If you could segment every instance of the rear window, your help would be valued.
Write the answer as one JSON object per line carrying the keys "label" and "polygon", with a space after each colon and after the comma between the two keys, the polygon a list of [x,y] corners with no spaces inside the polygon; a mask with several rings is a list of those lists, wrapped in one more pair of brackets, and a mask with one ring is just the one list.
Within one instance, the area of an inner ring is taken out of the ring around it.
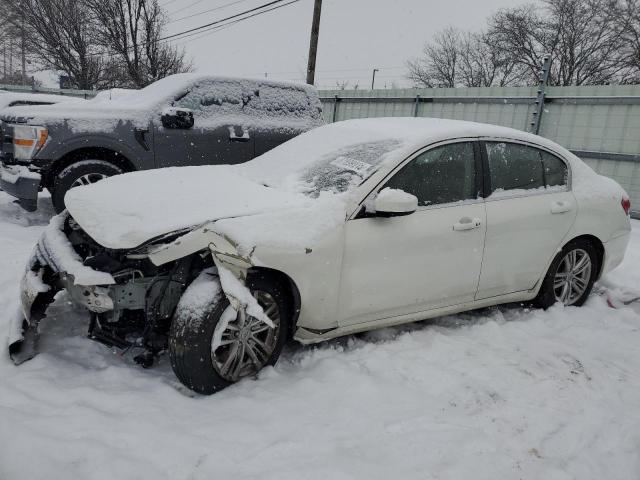
{"label": "rear window", "polygon": [[250,97],[245,109],[248,113],[262,113],[271,116],[295,116],[302,117],[310,115],[318,118],[321,112],[319,105],[312,104],[312,101],[304,90],[293,87],[286,87],[267,85],[263,85],[258,88],[257,95]]}
{"label": "rear window", "polygon": [[520,144],[501,142],[486,142],[486,147],[490,172],[491,192],[508,192],[534,190],[545,190],[549,188],[560,187],[567,185],[567,168],[565,163],[557,157],[539,149]]}

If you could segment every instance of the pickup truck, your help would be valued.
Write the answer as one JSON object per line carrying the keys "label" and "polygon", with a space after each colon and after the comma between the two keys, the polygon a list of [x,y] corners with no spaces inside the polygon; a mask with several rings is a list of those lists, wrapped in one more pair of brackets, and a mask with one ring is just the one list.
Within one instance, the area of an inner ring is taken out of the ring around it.
{"label": "pickup truck", "polygon": [[158,81],[138,91],[65,105],[21,106],[6,108],[0,112],[0,188],[17,199],[25,210],[36,211],[38,192],[49,189],[56,212],[64,210],[64,196],[70,188],[95,182],[120,173],[173,166],[220,164],[235,164],[248,161],[299,134],[323,124],[321,104],[316,90],[310,86],[290,83],[188,74],[176,74]]}

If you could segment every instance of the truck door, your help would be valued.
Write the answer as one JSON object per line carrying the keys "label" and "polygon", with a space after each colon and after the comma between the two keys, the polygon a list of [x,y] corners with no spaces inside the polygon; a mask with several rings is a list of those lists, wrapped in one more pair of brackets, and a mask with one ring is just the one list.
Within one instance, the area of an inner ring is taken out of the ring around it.
{"label": "truck door", "polygon": [[194,112],[194,126],[189,129],[167,129],[158,123],[154,133],[154,143],[156,155],[156,163],[158,167],[193,165],[224,164],[242,163],[253,158],[255,143],[253,128],[245,120],[242,110],[251,92],[246,83],[232,80],[211,80],[198,81],[187,94],[174,102],[174,107],[187,108]]}

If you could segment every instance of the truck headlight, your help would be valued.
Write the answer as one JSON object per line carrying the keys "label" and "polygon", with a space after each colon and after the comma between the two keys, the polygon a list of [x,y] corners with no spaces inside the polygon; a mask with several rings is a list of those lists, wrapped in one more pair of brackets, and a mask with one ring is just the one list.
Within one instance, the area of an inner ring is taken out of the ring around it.
{"label": "truck headlight", "polygon": [[48,139],[48,131],[45,127],[21,125],[13,125],[13,135],[14,157],[15,159],[26,160],[30,160],[46,143]]}

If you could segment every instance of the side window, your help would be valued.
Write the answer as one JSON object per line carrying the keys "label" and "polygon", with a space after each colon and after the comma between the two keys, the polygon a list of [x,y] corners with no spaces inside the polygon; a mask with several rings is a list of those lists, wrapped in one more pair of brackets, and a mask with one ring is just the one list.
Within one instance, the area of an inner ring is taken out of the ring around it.
{"label": "side window", "polygon": [[428,150],[410,162],[391,178],[385,186],[391,188],[400,189],[417,197],[420,206],[450,203],[477,198],[475,161],[473,143],[469,142],[462,142],[445,145]]}
{"label": "side window", "polygon": [[206,117],[223,114],[240,114],[247,95],[242,84],[238,82],[226,81],[204,81],[193,86],[187,94],[180,98],[175,102],[176,106],[192,109],[197,116]]}
{"label": "side window", "polygon": [[542,189],[552,186],[566,185],[567,168],[562,160],[544,151],[524,145],[504,142],[486,142],[486,148],[490,173],[491,193],[504,191]]}
{"label": "side window", "polygon": [[543,161],[544,169],[545,185],[548,187],[560,186],[567,185],[568,181],[567,179],[568,173],[566,164],[561,160],[555,156],[543,151],[541,153]]}
{"label": "side window", "polygon": [[291,116],[296,117],[307,117],[311,114],[318,115],[317,108],[314,110],[311,105],[308,95],[304,90],[293,87],[284,87],[273,85],[261,85],[259,91],[259,95],[250,98],[246,106],[246,110],[248,114],[273,117]]}
{"label": "side window", "polygon": [[543,174],[543,164],[538,150],[523,145],[498,142],[486,142],[492,192],[511,190],[526,190],[544,187]]}

